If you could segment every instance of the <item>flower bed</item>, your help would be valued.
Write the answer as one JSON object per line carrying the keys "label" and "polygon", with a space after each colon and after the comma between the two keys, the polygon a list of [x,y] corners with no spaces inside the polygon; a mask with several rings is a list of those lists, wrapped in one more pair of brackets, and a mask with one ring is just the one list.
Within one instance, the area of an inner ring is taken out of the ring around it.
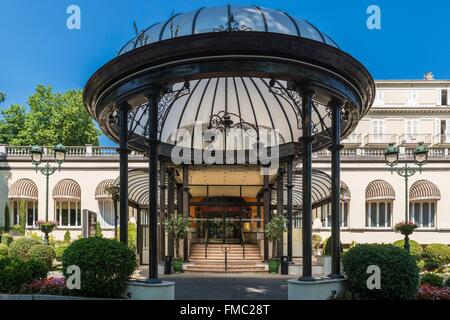
{"label": "flower bed", "polygon": [[422,284],[419,289],[417,298],[420,300],[449,300],[450,302],[450,287],[441,287],[435,286],[428,284]]}
{"label": "flower bed", "polygon": [[38,294],[59,295],[68,295],[69,291],[66,285],[65,277],[49,277],[44,279],[37,279],[33,281],[22,286],[20,293],[25,294]]}

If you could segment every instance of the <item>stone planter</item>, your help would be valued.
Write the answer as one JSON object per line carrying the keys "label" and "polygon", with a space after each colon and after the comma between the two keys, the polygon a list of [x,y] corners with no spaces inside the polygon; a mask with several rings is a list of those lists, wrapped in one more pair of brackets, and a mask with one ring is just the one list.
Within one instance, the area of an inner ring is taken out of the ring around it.
{"label": "stone planter", "polygon": [[177,258],[172,260],[172,264],[174,273],[181,273],[182,271],[183,263],[183,259],[179,258]]}

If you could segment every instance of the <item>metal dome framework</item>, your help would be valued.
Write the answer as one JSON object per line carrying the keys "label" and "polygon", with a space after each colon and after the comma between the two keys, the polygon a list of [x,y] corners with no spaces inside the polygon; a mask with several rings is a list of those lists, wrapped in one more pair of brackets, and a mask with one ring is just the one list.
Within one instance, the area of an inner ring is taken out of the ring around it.
{"label": "metal dome framework", "polygon": [[[267,157],[286,167],[286,179],[277,178],[281,197],[286,184],[288,227],[288,254],[292,260],[292,210],[294,201],[301,201],[293,198],[294,178],[293,169],[301,159],[303,247],[303,280],[312,280],[311,244],[312,228],[312,152],[329,146],[332,153],[331,187],[333,254],[333,276],[340,277],[339,216],[341,195],[340,174],[340,140],[350,134],[370,108],[375,96],[375,86],[371,75],[361,63],[340,49],[334,41],[311,24],[281,11],[256,7],[228,7],[204,8],[189,13],[173,15],[166,21],[153,25],[139,34],[125,45],[117,56],[94,73],[85,86],[83,98],[88,111],[108,137],[120,143],[120,194],[120,223],[126,225],[128,210],[128,149],[144,152],[149,157],[148,197],[142,197],[142,201],[148,201],[150,242],[152,247],[149,263],[150,279],[157,279],[157,261],[158,189],[161,207],[166,205],[165,178],[158,188],[158,162],[164,165],[159,175],[166,174],[165,167],[182,169],[182,188],[178,198],[185,218],[189,217],[189,165],[221,165],[221,162],[208,162],[202,157],[199,162],[196,155],[212,149],[216,152],[227,152],[227,164],[266,166]],[[264,223],[270,221],[271,200],[269,175],[266,171],[263,175]],[[121,228],[121,241],[127,242],[127,228]],[[264,259],[268,259],[268,242],[265,238]],[[284,201],[278,197],[276,206],[283,206]],[[173,153],[182,148],[183,157]],[[256,150],[256,162],[252,162],[252,153]],[[238,151],[244,151],[243,164]],[[159,218],[165,219],[164,207]],[[189,254],[186,250],[183,255],[188,258]],[[173,206],[173,195],[169,206]]]}

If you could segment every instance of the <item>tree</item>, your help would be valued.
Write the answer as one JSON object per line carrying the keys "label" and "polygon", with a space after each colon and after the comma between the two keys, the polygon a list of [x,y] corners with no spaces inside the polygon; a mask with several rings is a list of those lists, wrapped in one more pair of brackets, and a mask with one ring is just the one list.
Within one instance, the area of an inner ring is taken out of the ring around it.
{"label": "tree", "polygon": [[277,254],[277,242],[281,240],[283,237],[284,233],[286,230],[286,218],[279,214],[274,214],[270,222],[266,224],[265,231],[266,236],[269,241],[272,241],[272,258],[276,258]]}
{"label": "tree", "polygon": [[46,86],[38,85],[33,95],[29,97],[28,102],[30,110],[26,116],[23,128],[18,134],[16,138],[11,139],[10,144],[19,145],[45,145],[50,146],[59,143],[66,145],[82,145],[89,144],[98,145],[98,137],[100,133],[94,124],[92,119],[86,111],[83,105],[81,90],[74,90],[68,91],[62,94],[53,92],[52,87]]}
{"label": "tree", "polygon": [[5,206],[4,213],[5,217],[4,224],[4,230],[7,234],[9,232],[10,226],[10,215],[8,203],[6,203]]}
{"label": "tree", "polygon": [[175,257],[178,258],[180,257],[180,251],[179,249],[180,245],[180,241],[188,235],[190,222],[184,219],[182,215],[172,214],[165,222],[165,227],[168,234],[174,239],[175,251]]}
{"label": "tree", "polygon": [[0,143],[5,144],[10,144],[12,140],[16,138],[19,133],[24,127],[26,115],[25,107],[18,105],[13,105],[8,108],[4,110],[0,111]]}
{"label": "tree", "polygon": [[0,103],[3,103],[6,99],[6,94],[2,92],[0,92]]}

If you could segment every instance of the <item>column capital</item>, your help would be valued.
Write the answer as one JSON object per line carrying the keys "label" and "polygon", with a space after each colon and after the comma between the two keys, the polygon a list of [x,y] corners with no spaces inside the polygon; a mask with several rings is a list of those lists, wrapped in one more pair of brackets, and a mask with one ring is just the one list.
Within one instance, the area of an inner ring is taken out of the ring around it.
{"label": "column capital", "polygon": [[342,108],[345,104],[345,100],[337,97],[332,97],[328,104],[329,107],[332,108]]}
{"label": "column capital", "polygon": [[333,144],[331,145],[330,145],[327,149],[332,152],[333,151],[341,151],[344,147],[344,145],[343,144],[339,144],[335,145]]}
{"label": "column capital", "polygon": [[155,99],[157,99],[164,95],[164,90],[161,86],[157,85],[153,85],[148,87],[144,90],[144,95],[147,99],[148,100],[157,98]]}

